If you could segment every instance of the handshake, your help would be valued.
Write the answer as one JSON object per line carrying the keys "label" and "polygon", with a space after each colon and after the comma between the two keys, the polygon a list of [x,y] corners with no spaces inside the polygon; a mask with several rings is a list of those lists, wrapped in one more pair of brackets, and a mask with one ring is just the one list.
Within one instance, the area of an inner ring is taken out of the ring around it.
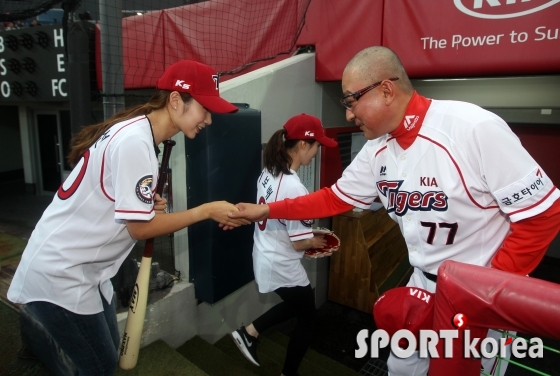
{"label": "handshake", "polygon": [[[218,222],[220,226],[225,230],[229,230],[240,226],[254,222],[260,222],[266,220],[269,214],[269,209],[268,205],[241,203],[234,205],[224,201],[219,202],[215,202],[205,205],[219,205],[220,210],[226,209],[225,211],[215,212],[216,216],[210,217]],[[316,236],[320,236],[324,239],[323,247],[307,249],[305,252],[305,258],[315,258],[331,256],[333,252],[338,250],[340,246],[340,238],[330,230],[323,228],[317,228],[312,231]]]}
{"label": "handshake", "polygon": [[239,203],[235,205],[225,201],[217,201],[205,204],[200,206],[206,214],[206,218],[216,221],[223,230],[230,230],[237,227],[255,222],[259,222],[268,218],[269,213],[269,209],[268,205],[263,205],[247,203]]}

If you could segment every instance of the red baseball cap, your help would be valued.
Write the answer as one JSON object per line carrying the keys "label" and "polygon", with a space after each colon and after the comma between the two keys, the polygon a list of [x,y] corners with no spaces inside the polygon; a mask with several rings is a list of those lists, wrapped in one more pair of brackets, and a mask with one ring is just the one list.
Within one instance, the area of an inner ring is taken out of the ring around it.
{"label": "red baseball cap", "polygon": [[397,331],[401,329],[407,329],[413,333],[418,340],[419,331],[433,328],[433,322],[434,300],[435,295],[423,289],[415,287],[398,287],[389,290],[379,297],[373,307],[373,314],[376,325],[378,329],[384,329],[391,336]]}
{"label": "red baseball cap", "polygon": [[156,84],[157,89],[173,91],[190,94],[195,100],[210,111],[217,113],[232,113],[238,111],[238,108],[219,96],[219,77],[216,71],[207,65],[189,59],[180,61],[175,63],[166,69],[162,76],[158,80]]}
{"label": "red baseball cap", "polygon": [[325,135],[320,119],[314,116],[308,115],[303,113],[303,114],[294,116],[287,121],[284,126],[286,133],[285,138],[288,140],[299,140],[310,139],[318,141],[322,145],[329,147],[335,147],[339,144]]}

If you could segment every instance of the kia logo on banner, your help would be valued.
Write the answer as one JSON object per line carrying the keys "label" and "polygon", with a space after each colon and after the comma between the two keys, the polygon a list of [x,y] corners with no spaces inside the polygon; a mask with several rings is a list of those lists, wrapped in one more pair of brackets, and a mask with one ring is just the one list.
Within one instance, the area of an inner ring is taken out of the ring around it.
{"label": "kia logo on banner", "polygon": [[519,17],[534,13],[550,7],[560,2],[560,0],[474,0],[454,0],[455,6],[462,12],[473,17],[489,19],[501,19]]}
{"label": "kia logo on banner", "polygon": [[445,0],[433,1],[401,0],[384,2],[383,19],[383,45],[392,49],[398,54],[411,77],[416,78],[467,77],[482,76],[502,76],[528,74],[560,74],[560,0]]}

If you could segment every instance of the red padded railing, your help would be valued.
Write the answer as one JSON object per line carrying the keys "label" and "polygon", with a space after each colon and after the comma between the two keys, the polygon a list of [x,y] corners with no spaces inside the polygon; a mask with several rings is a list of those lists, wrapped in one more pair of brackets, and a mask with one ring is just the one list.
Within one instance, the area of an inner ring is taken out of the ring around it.
{"label": "red padded railing", "polygon": [[[560,339],[560,285],[542,280],[484,267],[465,264],[453,261],[445,261],[438,270],[437,290],[435,296],[434,321],[433,329],[437,332],[441,330],[455,329],[452,322],[455,315],[462,312],[467,318],[467,325],[466,329],[470,329],[471,338],[485,338],[488,328],[497,328],[525,333],[540,337]],[[451,375],[476,376],[480,374],[480,359],[464,358],[463,353],[464,342],[463,331],[460,331],[460,338],[453,341],[453,358],[444,358],[444,341],[439,341],[437,347],[440,357],[431,359],[429,376],[446,376]]]}

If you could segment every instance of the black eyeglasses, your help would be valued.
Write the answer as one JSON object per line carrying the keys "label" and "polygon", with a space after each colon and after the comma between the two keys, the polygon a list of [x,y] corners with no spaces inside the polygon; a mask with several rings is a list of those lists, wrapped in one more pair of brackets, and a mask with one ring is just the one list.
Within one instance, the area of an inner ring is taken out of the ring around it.
{"label": "black eyeglasses", "polygon": [[[353,103],[358,101],[364,94],[380,85],[384,80],[378,82],[366,87],[362,89],[347,95],[340,99],[340,103],[347,109],[351,110],[352,109],[352,105]],[[388,80],[392,81],[396,81],[400,78],[397,77],[393,78],[389,78]],[[348,99],[353,97],[354,101],[349,102]]]}

